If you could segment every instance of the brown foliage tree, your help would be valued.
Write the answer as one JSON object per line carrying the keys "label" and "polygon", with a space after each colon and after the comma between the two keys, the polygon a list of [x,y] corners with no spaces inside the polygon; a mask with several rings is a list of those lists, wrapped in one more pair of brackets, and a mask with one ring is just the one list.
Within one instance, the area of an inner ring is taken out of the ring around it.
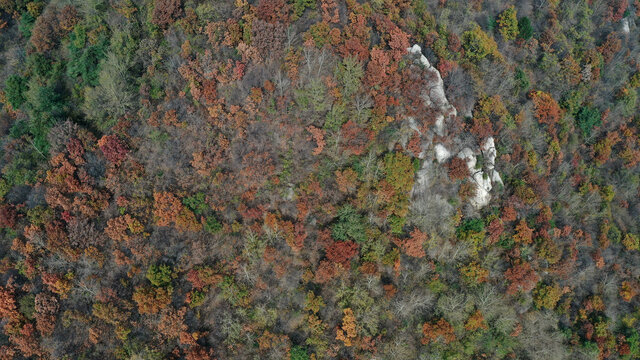
{"label": "brown foliage tree", "polygon": [[37,18],[33,28],[30,40],[37,52],[48,52],[56,46],[59,37],[60,29],[60,25],[54,11],[49,10]]}
{"label": "brown foliage tree", "polygon": [[72,31],[74,27],[79,20],[78,13],[75,7],[71,5],[67,5],[61,9],[57,14],[57,18],[60,29],[66,33]]}
{"label": "brown foliage tree", "polygon": [[464,159],[457,157],[453,157],[446,165],[448,169],[448,174],[452,181],[465,179],[469,177],[470,173],[468,168],[467,163]]}
{"label": "brown foliage tree", "polygon": [[285,0],[260,0],[256,9],[256,14],[259,19],[270,23],[274,23],[278,22],[287,23],[288,19],[289,6]]}
{"label": "brown foliage tree", "polygon": [[40,293],[35,296],[36,326],[40,333],[45,336],[49,335],[53,332],[55,325],[55,315],[59,308],[58,300],[54,296],[44,293]]}
{"label": "brown foliage tree", "polygon": [[272,23],[261,20],[254,20],[252,26],[252,40],[251,45],[255,47],[263,60],[270,58],[278,59],[282,57],[284,47],[284,43],[286,39],[285,26],[281,23]]}
{"label": "brown foliage tree", "polygon": [[154,5],[152,16],[152,23],[162,28],[166,28],[170,25],[174,23],[182,14],[182,5],[181,0],[155,0]]}

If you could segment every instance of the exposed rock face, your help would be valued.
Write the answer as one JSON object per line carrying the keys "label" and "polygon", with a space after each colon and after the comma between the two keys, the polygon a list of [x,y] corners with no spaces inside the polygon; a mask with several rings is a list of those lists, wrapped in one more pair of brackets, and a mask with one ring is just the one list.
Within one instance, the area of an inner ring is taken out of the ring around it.
{"label": "exposed rock face", "polygon": [[[438,70],[432,66],[426,57],[422,54],[420,46],[415,45],[407,50],[416,57],[416,62],[424,66],[428,74],[436,80],[430,83],[428,87],[422,91],[426,104],[434,109],[436,113],[435,124],[434,128],[429,130],[427,134],[420,133],[419,128],[414,119],[409,119],[409,127],[418,133],[423,137],[422,151],[418,156],[425,160],[422,167],[418,172],[412,193],[415,201],[433,201],[438,200],[442,203],[443,197],[428,193],[433,192],[435,178],[432,174],[434,170],[432,162],[434,158],[438,163],[446,162],[453,154],[442,144],[438,143],[433,145],[431,139],[436,135],[442,137],[447,134],[447,122],[457,116],[457,110],[449,103],[444,91],[444,83]],[[475,150],[467,147],[458,152],[456,156],[466,161],[470,174],[470,178],[476,185],[476,195],[470,199],[470,203],[477,209],[484,207],[490,202],[491,197],[490,192],[496,183],[502,184],[501,177],[495,169],[495,159],[497,154],[494,139],[490,137],[483,142],[481,147]],[[477,157],[482,153],[483,163],[478,167]],[[452,206],[447,203],[441,206]]]}
{"label": "exposed rock face", "polygon": [[[496,151],[493,137],[489,137],[484,142],[479,152],[475,152],[468,148],[463,149],[457,156],[467,161],[467,166],[472,178],[477,185],[476,194],[470,201],[474,207],[481,208],[487,205],[490,201],[491,197],[490,192],[494,183],[503,183],[499,174],[495,169],[495,165]],[[485,162],[483,167],[477,169],[477,157],[481,152]]]}
{"label": "exposed rock face", "polygon": [[408,49],[409,54],[420,55],[419,62],[427,69],[425,70],[437,80],[430,84],[429,83],[429,88],[425,90],[425,99],[427,104],[439,110],[439,113],[436,118],[436,122],[435,131],[438,136],[444,136],[445,132],[445,119],[454,118],[457,114],[456,108],[451,105],[446,97],[444,90],[444,84],[441,76],[438,70],[430,64],[427,58],[422,54],[420,45],[416,45]]}

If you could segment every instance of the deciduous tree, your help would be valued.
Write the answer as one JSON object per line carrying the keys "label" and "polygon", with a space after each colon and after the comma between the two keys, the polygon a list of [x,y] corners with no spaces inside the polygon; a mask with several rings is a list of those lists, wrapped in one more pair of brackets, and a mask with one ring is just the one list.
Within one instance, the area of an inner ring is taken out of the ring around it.
{"label": "deciduous tree", "polygon": [[519,30],[517,16],[517,12],[513,5],[506,9],[499,15],[497,20],[500,32],[505,40],[512,40],[516,38],[519,34]]}
{"label": "deciduous tree", "polygon": [[443,318],[441,318],[434,322],[426,322],[423,324],[422,331],[424,336],[422,339],[422,344],[427,345],[433,342],[441,341],[447,344],[454,342],[456,338],[453,326]]}
{"label": "deciduous tree", "polygon": [[155,0],[151,19],[152,23],[162,28],[166,28],[175,22],[182,14],[182,0]]}
{"label": "deciduous tree", "polygon": [[510,283],[507,289],[507,294],[513,295],[517,293],[518,291],[527,292],[531,291],[536,285],[539,279],[539,277],[528,262],[523,262],[514,265],[505,272],[505,277]]}
{"label": "deciduous tree", "polygon": [[336,329],[336,339],[342,341],[345,346],[349,347],[353,345],[353,341],[356,339],[357,335],[356,325],[356,321],[355,317],[351,308],[346,308],[343,310],[344,314],[342,321],[342,326]]}

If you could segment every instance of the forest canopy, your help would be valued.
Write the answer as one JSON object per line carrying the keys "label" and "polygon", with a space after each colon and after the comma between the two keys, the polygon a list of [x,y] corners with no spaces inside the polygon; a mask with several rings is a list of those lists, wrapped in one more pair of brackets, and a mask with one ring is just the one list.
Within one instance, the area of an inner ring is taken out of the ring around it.
{"label": "forest canopy", "polygon": [[0,0],[0,360],[21,359],[316,359],[640,359],[640,117],[638,95],[640,84],[640,2],[627,0],[507,1],[471,0]]}

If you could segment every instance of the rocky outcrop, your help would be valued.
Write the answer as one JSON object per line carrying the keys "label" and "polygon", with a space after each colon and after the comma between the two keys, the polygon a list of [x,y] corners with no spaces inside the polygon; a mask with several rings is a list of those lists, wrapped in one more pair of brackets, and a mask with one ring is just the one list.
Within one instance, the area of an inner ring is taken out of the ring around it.
{"label": "rocky outcrop", "polygon": [[[418,172],[412,193],[417,200],[432,201],[434,196],[429,196],[428,192],[434,188],[433,163],[434,158],[440,165],[452,157],[452,152],[444,145],[440,143],[432,144],[431,139],[436,135],[442,137],[447,135],[447,123],[457,116],[457,110],[449,103],[444,91],[444,83],[438,70],[432,66],[426,57],[422,54],[420,46],[415,45],[408,49],[409,53],[415,56],[415,61],[423,66],[430,77],[437,80],[431,82],[422,94],[427,105],[433,108],[436,114],[434,127],[426,134],[420,133],[419,128],[414,119],[409,119],[409,127],[419,133],[424,140],[422,144],[422,150],[418,157],[424,160],[423,166]],[[497,154],[494,139],[490,136],[475,150],[467,147],[458,152],[456,156],[466,161],[470,174],[470,178],[476,185],[476,195],[470,199],[471,205],[478,209],[487,205],[491,198],[490,192],[496,183],[502,184],[501,177],[495,169],[495,161]],[[478,155],[482,155],[483,163],[478,165]]]}

